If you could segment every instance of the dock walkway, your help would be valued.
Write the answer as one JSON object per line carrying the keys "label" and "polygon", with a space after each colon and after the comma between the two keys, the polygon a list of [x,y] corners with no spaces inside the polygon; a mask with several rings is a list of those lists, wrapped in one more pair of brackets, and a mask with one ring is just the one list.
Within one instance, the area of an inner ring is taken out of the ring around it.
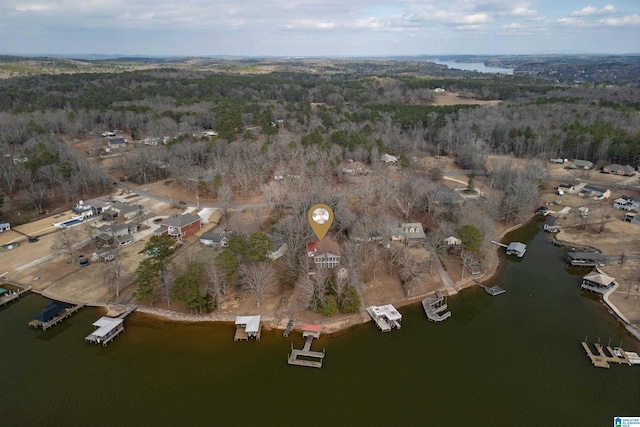
{"label": "dock walkway", "polygon": [[24,294],[30,292],[32,288],[31,286],[19,290],[13,291],[9,290],[1,296],[0,297],[0,306],[3,306],[9,303],[18,299]]}
{"label": "dock walkway", "polygon": [[476,279],[472,279],[475,283],[485,290],[485,292],[493,296],[499,295],[506,292],[506,290],[498,286],[489,287],[484,284]]}
{"label": "dock walkway", "polygon": [[288,337],[293,327],[294,323],[296,319],[290,319],[287,325],[285,330],[283,332],[283,337]]}
{"label": "dock walkway", "polygon": [[320,326],[304,324],[303,327],[303,336],[306,340],[302,349],[293,349],[293,342],[291,345],[291,351],[287,358],[288,364],[293,365],[309,367],[321,368],[322,366],[325,355],[325,348],[322,352],[312,351],[311,346],[314,338],[319,338],[320,334]]}
{"label": "dock walkway", "polygon": [[599,342],[594,344],[597,354],[593,352],[587,342],[583,341],[581,344],[586,352],[591,361],[594,366],[604,368],[610,368],[609,363],[626,364],[630,366],[633,364],[626,352],[621,348],[617,347],[614,349],[609,346],[605,347],[609,354],[605,353],[604,348]]}

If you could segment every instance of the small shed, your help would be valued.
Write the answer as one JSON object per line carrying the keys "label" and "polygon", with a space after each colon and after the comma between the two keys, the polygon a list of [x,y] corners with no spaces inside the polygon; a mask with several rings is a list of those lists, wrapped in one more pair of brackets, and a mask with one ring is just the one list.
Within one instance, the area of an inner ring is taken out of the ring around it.
{"label": "small shed", "polygon": [[234,341],[248,341],[250,337],[260,341],[261,327],[261,318],[260,314],[255,316],[237,316],[235,321],[236,329]]}
{"label": "small shed", "polygon": [[526,245],[520,242],[512,242],[507,246],[506,250],[506,254],[509,255],[515,255],[522,258],[526,251]]}
{"label": "small shed", "polygon": [[462,240],[454,236],[450,236],[443,240],[449,247],[461,246],[462,244]]}

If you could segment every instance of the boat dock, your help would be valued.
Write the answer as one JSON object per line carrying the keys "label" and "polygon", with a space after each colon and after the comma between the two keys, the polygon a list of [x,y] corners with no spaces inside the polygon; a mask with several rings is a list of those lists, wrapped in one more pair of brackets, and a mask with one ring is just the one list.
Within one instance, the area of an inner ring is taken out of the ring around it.
{"label": "boat dock", "polygon": [[28,325],[31,327],[45,331],[66,319],[85,306],[85,304],[74,305],[61,302],[54,301],[43,308],[42,312],[37,315]]}
{"label": "boat dock", "polygon": [[290,319],[287,325],[285,330],[283,332],[283,337],[288,337],[293,327],[294,323],[297,320],[292,318],[293,319]]}
{"label": "boat dock", "polygon": [[291,352],[287,357],[288,364],[293,365],[309,367],[321,368],[322,366],[325,355],[325,348],[322,352],[312,351],[311,349],[311,345],[314,338],[319,338],[320,335],[321,325],[303,324],[302,330],[303,336],[306,340],[303,349],[294,349],[291,343]]}
{"label": "boat dock", "polygon": [[0,288],[0,306],[3,306],[11,302],[20,298],[24,294],[29,292],[33,288],[30,286],[19,290],[11,290]]}
{"label": "boat dock", "polygon": [[472,279],[475,283],[485,290],[485,292],[493,296],[499,295],[506,292],[507,291],[498,286],[489,287],[484,284],[476,279]]}
{"label": "boat dock", "polygon": [[[614,349],[609,346],[606,347],[608,354],[604,352],[604,347],[599,343],[594,344],[597,354],[593,352],[586,341],[580,342],[594,366],[604,368],[610,368],[609,363],[627,364],[628,365],[636,364],[631,361],[629,355],[633,354],[625,352],[622,348],[618,347]],[[638,360],[638,364],[640,364],[640,360]]]}
{"label": "boat dock", "polygon": [[[451,317],[451,312],[447,311],[447,307],[446,298],[442,296],[439,290],[436,294],[436,298],[426,298],[422,300],[422,305],[428,320],[438,323],[443,321]],[[444,314],[440,314],[445,311],[446,311]]]}
{"label": "boat dock", "polygon": [[371,306],[366,308],[366,310],[377,326],[382,332],[390,332],[393,328],[400,329],[401,327],[400,321],[403,316],[390,304],[380,306]]}
{"label": "boat dock", "polygon": [[103,316],[95,322],[93,324],[96,328],[93,333],[89,334],[85,339],[86,342],[105,345],[114,340],[118,335],[124,331],[124,319],[130,314],[138,308],[138,304],[134,306],[130,307],[123,313],[116,317],[111,317]]}

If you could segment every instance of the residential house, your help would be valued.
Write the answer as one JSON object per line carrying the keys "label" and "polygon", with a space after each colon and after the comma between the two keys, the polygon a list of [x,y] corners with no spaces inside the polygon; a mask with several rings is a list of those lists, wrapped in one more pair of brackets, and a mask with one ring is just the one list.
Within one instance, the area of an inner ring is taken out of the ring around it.
{"label": "residential house", "polygon": [[320,241],[314,240],[306,244],[308,257],[313,258],[316,267],[321,268],[334,268],[338,266],[340,262],[340,251],[338,243],[327,238]]}
{"label": "residential house", "polygon": [[602,294],[606,293],[610,288],[614,286],[615,282],[614,278],[605,274],[601,272],[596,269],[587,275],[583,277],[583,280],[581,286],[582,289]]}
{"label": "residential house", "polygon": [[106,262],[115,260],[117,253],[117,249],[112,247],[107,247],[97,250],[93,254],[93,261],[99,261]]}
{"label": "residential house", "polygon": [[396,241],[400,241],[404,242],[407,246],[420,245],[425,242],[426,236],[424,232],[423,227],[421,223],[401,223],[398,227],[391,229],[391,239]]}
{"label": "residential house", "polygon": [[579,192],[579,196],[584,197],[593,198],[599,200],[609,198],[611,194],[610,190],[597,187],[588,184],[583,187]]}
{"label": "residential house", "polygon": [[[139,228],[139,224],[131,223],[124,223],[118,224],[104,225],[98,228],[99,233],[96,237],[97,240],[105,242],[111,242],[112,239],[117,239],[121,237],[129,236],[132,234],[137,232]],[[123,239],[124,241],[129,240],[133,241],[131,236],[131,239]]]}
{"label": "residential house", "polygon": [[154,231],[154,234],[159,235],[167,233],[169,235],[179,240],[186,239],[201,229],[201,217],[197,215],[187,214],[174,214],[161,221],[159,228]]}
{"label": "residential house", "polygon": [[628,211],[634,210],[640,212],[640,202],[635,201],[631,198],[627,196],[623,196],[613,201],[613,208]]}
{"label": "residential house", "polygon": [[273,251],[269,251],[266,255],[269,259],[274,260],[278,259],[284,255],[288,247],[286,243],[283,243],[282,238],[280,237],[267,234],[267,237],[272,241],[274,250]]}
{"label": "residential house", "polygon": [[108,198],[104,197],[97,197],[97,198],[86,200],[80,200],[73,209],[72,209],[74,213],[84,216],[91,216],[95,215],[100,214],[112,204],[112,203]]}
{"label": "residential house", "polygon": [[454,236],[450,236],[443,240],[448,247],[454,247],[461,246],[462,244],[462,240]]}
{"label": "residential house", "polygon": [[133,219],[137,215],[142,212],[144,206],[138,205],[133,206],[126,203],[119,202],[115,202],[107,209],[102,212],[103,220],[108,221],[116,221],[120,222],[127,221]]}
{"label": "residential house", "polygon": [[593,168],[593,164],[591,161],[575,159],[574,158],[571,168],[576,169],[581,169],[588,170]]}
{"label": "residential house", "polygon": [[603,168],[603,172],[606,173],[625,176],[631,176],[635,174],[635,170],[632,166],[628,165],[611,164]]}
{"label": "residential house", "polygon": [[127,143],[127,139],[120,137],[116,137],[118,138],[109,138],[107,142],[109,148],[120,148],[125,147]]}
{"label": "residential house", "polygon": [[229,235],[227,234],[210,232],[206,232],[201,235],[200,240],[201,243],[206,246],[221,247],[226,247],[227,245]]}
{"label": "residential house", "polygon": [[0,232],[9,231],[11,227],[10,228],[10,223],[6,222],[0,222]]}
{"label": "residential house", "polygon": [[569,192],[573,191],[574,190],[574,186],[571,184],[567,183],[563,183],[563,184],[558,185],[558,191]]}

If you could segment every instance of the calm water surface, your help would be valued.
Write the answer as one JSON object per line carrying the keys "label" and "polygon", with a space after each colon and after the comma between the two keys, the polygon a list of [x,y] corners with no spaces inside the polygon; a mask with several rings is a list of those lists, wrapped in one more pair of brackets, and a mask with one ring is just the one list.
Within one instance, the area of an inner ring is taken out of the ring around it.
{"label": "calm water surface", "polygon": [[462,70],[469,71],[475,71],[483,73],[506,74],[510,75],[514,73],[514,69],[508,68],[497,67],[487,66],[481,62],[474,62],[470,63],[466,62],[446,61],[435,60],[434,62],[441,65],[445,65],[452,69]]}
{"label": "calm water surface", "polygon": [[404,316],[402,330],[382,335],[371,323],[314,342],[313,349],[326,348],[327,356],[322,370],[287,365],[286,358],[292,342],[299,348],[303,341],[295,333],[284,339],[279,331],[264,333],[261,342],[233,343],[233,325],[167,323],[136,314],[126,320],[126,332],[107,347],[84,344],[84,338],[93,328],[90,324],[101,315],[97,310],[86,309],[45,333],[32,330],[26,325],[47,301],[35,294],[0,309],[0,347],[1,373],[0,426],[214,425],[218,426],[299,425],[355,425],[588,426],[610,426],[614,416],[640,415],[640,366],[612,366],[609,370],[592,367],[580,344],[581,339],[600,340],[640,352],[640,346],[604,309],[597,298],[580,290],[580,271],[569,274],[562,260],[563,250],[549,244],[537,220],[509,237],[529,245],[523,260],[506,259],[492,283],[504,287],[508,293],[493,298],[476,287],[448,299],[453,317],[438,326],[427,321],[420,305],[400,309]]}

